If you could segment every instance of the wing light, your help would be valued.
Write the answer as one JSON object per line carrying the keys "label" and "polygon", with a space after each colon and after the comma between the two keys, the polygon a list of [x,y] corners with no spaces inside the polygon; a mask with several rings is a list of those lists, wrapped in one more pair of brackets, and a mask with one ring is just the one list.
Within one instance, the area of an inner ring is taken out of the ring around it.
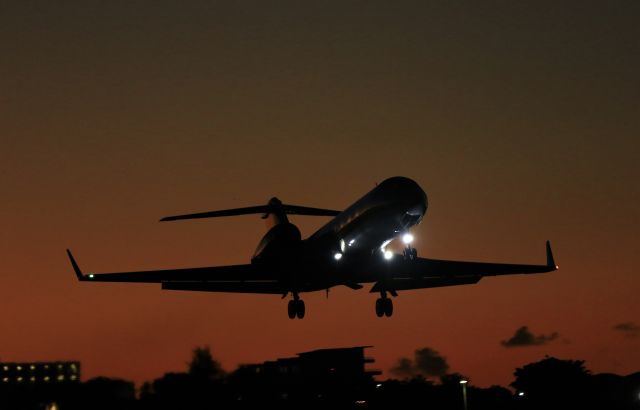
{"label": "wing light", "polygon": [[385,260],[389,260],[392,259],[393,255],[393,253],[389,250],[385,250],[383,253],[384,258]]}
{"label": "wing light", "polygon": [[334,259],[338,261],[343,257],[342,253],[338,252],[337,251],[334,255]]}

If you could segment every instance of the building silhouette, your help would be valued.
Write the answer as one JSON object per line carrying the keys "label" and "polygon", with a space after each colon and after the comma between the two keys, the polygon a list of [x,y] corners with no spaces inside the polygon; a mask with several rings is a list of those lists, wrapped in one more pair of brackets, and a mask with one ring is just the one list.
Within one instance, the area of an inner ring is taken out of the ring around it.
{"label": "building silhouette", "polygon": [[236,371],[229,376],[229,385],[236,396],[236,400],[243,401],[248,405],[252,403],[277,402],[284,404],[288,403],[292,404],[301,402],[321,404],[354,403],[364,400],[369,391],[375,387],[375,376],[381,374],[380,370],[368,369],[366,365],[375,361],[365,355],[365,349],[372,346],[358,346],[356,347],[323,349],[299,353],[296,357],[282,358],[260,364],[241,365]]}
{"label": "building silhouette", "polygon": [[76,361],[57,361],[53,362],[0,362],[0,409],[22,410],[39,409],[57,409],[61,403],[67,403],[78,394],[81,386],[80,379],[80,363]]}
{"label": "building silhouette", "polygon": [[18,384],[41,385],[63,383],[78,383],[80,380],[80,363],[76,361],[68,362],[8,362],[0,363],[0,384],[5,385],[20,385]]}

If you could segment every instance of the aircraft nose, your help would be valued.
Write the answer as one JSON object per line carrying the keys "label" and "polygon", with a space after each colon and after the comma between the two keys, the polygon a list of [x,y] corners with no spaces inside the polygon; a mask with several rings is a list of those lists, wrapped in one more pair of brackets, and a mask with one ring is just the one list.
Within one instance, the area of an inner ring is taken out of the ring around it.
{"label": "aircraft nose", "polygon": [[419,185],[413,181],[410,181],[414,183],[407,187],[407,198],[410,205],[407,213],[413,215],[418,215],[421,217],[425,214],[428,206],[428,201],[427,196],[423,189]]}
{"label": "aircraft nose", "polygon": [[416,197],[413,202],[413,206],[406,212],[413,215],[418,215],[423,216],[426,212],[428,205],[426,193],[424,191],[420,190],[421,191],[420,195],[416,195]]}
{"label": "aircraft nose", "polygon": [[428,205],[426,193],[422,189],[416,182],[409,178],[397,176],[387,179],[381,183],[379,188],[389,197],[396,198],[403,207],[408,215],[421,219],[426,211]]}

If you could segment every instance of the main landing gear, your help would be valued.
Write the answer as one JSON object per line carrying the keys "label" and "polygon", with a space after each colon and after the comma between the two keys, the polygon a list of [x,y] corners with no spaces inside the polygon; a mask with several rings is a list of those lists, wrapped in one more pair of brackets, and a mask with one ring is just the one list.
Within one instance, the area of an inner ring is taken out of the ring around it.
{"label": "main landing gear", "polygon": [[305,310],[305,305],[304,301],[300,299],[297,293],[294,293],[294,298],[288,302],[288,317],[291,319],[297,318],[301,319],[304,318],[306,309]]}
{"label": "main landing gear", "polygon": [[391,299],[386,296],[386,293],[382,293],[381,297],[376,300],[375,308],[377,317],[381,317],[384,316],[388,317],[392,316],[393,312],[393,303]]}

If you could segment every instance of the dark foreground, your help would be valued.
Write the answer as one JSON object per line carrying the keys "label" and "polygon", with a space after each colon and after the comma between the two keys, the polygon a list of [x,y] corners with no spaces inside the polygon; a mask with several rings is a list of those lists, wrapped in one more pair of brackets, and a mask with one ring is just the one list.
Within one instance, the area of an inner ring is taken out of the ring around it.
{"label": "dark foreground", "polygon": [[483,388],[474,387],[472,381],[462,385],[463,376],[459,374],[443,375],[436,381],[418,376],[411,379],[375,381],[376,371],[365,371],[361,364],[370,360],[361,356],[364,348],[328,349],[301,354],[296,358],[281,359],[257,365],[242,366],[232,373],[226,374],[206,349],[195,349],[188,371],[183,373],[169,373],[151,382],[145,383],[137,393],[132,382],[98,377],[81,383],[79,377],[60,377],[56,380],[39,380],[36,366],[17,366],[5,365],[0,384],[0,410],[45,409],[49,410],[102,409],[144,410],[149,409],[360,409],[465,409],[464,397],[466,393],[466,408],[471,410],[482,409],[640,409],[640,372],[625,376],[610,374],[592,375],[584,366],[584,362],[549,358],[519,368],[514,373],[513,390],[498,386]]}

